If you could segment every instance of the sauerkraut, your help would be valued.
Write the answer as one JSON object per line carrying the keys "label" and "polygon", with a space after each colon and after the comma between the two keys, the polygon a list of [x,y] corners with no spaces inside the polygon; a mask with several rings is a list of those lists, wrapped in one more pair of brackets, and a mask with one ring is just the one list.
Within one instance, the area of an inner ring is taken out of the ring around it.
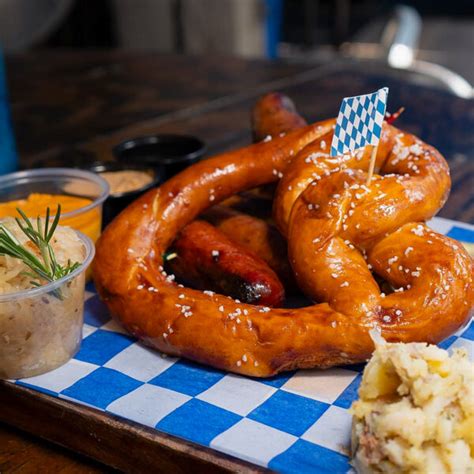
{"label": "sauerkraut", "polygon": [[[82,336],[83,310],[85,275],[84,270],[66,279],[56,290],[60,290],[61,298],[58,297],[58,291],[46,291],[51,287],[55,287],[55,283],[36,289],[31,277],[23,274],[30,269],[20,260],[7,256],[0,256],[0,378],[18,378],[36,375],[58,367],[71,358],[79,348]],[[51,241],[58,263],[66,265],[69,260],[82,263],[86,256],[86,247],[76,232],[68,228],[58,226]],[[35,252],[35,247],[21,231],[13,219],[5,219],[0,221],[21,243],[26,245],[30,251]]]}
{"label": "sauerkraut", "polygon": [[[21,260],[5,255],[0,255],[0,294],[11,293],[30,289],[35,287],[31,282],[32,278],[24,274],[30,270]],[[75,231],[67,227],[58,227],[55,232],[51,242],[57,261],[62,265],[66,265],[69,260],[73,262],[83,262],[85,255],[85,250],[84,245]],[[29,251],[38,255],[40,254],[36,248],[18,226],[13,218],[0,219],[0,224],[4,225],[16,238],[22,245],[27,247]]]}

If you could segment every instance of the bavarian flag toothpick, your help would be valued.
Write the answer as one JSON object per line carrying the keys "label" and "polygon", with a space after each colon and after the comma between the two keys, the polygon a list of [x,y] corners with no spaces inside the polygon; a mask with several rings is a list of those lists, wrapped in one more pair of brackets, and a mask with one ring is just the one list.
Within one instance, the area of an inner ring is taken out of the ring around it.
{"label": "bavarian flag toothpick", "polygon": [[350,152],[354,152],[359,149],[368,146],[372,146],[372,151],[367,182],[369,184],[373,174],[377,149],[381,134],[383,122],[385,115],[388,93],[388,88],[384,87],[373,93],[359,96],[343,98],[337,119],[331,146],[331,156],[335,156]]}

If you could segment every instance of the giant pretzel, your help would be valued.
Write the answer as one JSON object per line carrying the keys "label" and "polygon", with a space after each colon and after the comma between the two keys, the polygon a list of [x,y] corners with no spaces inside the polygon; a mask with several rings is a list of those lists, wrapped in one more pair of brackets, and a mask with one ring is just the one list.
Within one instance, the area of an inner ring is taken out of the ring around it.
{"label": "giant pretzel", "polygon": [[[288,104],[272,109],[276,99],[271,94],[259,103],[261,115],[255,115],[257,135],[262,138],[267,130],[274,138],[195,164],[133,203],[109,225],[98,242],[93,276],[99,292],[113,314],[127,330],[147,344],[169,354],[184,357],[219,368],[251,376],[265,377],[289,369],[333,366],[365,361],[374,347],[368,331],[377,325],[387,340],[439,342],[466,323],[473,303],[473,261],[458,243],[431,230],[424,224],[446,201],[450,184],[448,165],[438,151],[413,136],[385,123],[377,155],[377,173],[369,186],[365,186],[370,150],[338,157],[329,157],[334,119],[305,126]],[[272,308],[241,303],[221,294],[184,288],[163,270],[163,255],[181,229],[208,208],[237,193],[279,180],[274,202],[274,218],[282,234],[287,238],[290,262],[300,288],[317,304],[302,309]],[[395,290],[385,296],[373,274],[390,283]]]}

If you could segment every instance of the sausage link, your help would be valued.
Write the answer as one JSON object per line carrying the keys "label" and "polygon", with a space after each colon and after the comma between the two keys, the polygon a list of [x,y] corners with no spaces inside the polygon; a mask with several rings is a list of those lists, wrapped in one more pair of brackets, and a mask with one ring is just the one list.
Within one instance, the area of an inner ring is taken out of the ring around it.
{"label": "sausage link", "polygon": [[271,269],[275,271],[285,288],[285,293],[294,293],[297,287],[291,267],[288,260],[287,247],[287,243],[274,225],[264,220],[244,213],[238,212],[230,208],[222,206],[214,206],[202,216],[231,239],[264,260]]}
{"label": "sausage link", "polygon": [[268,137],[274,137],[304,127],[307,123],[297,112],[293,101],[288,97],[279,93],[271,93],[262,97],[256,104],[252,112],[252,127],[254,139],[256,141],[264,140]]}
{"label": "sausage link", "polygon": [[211,290],[238,299],[243,302],[268,306],[277,306],[283,303],[284,297],[284,289],[276,274],[262,259],[239,244],[231,240],[223,233],[210,224],[204,221],[195,221],[185,227],[174,242],[173,249],[177,256],[168,262],[169,268],[177,277],[196,289]]}

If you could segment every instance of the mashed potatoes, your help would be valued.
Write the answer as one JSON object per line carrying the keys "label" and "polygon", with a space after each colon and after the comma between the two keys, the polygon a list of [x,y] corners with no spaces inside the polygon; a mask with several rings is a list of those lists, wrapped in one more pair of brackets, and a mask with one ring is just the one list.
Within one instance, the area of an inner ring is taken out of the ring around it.
{"label": "mashed potatoes", "polygon": [[372,358],[365,369],[359,393],[360,399],[352,404],[353,423],[352,444],[354,468],[360,473],[474,473],[474,367],[463,350],[455,350],[451,358],[447,352],[434,346],[421,343],[399,344],[378,344]]}

